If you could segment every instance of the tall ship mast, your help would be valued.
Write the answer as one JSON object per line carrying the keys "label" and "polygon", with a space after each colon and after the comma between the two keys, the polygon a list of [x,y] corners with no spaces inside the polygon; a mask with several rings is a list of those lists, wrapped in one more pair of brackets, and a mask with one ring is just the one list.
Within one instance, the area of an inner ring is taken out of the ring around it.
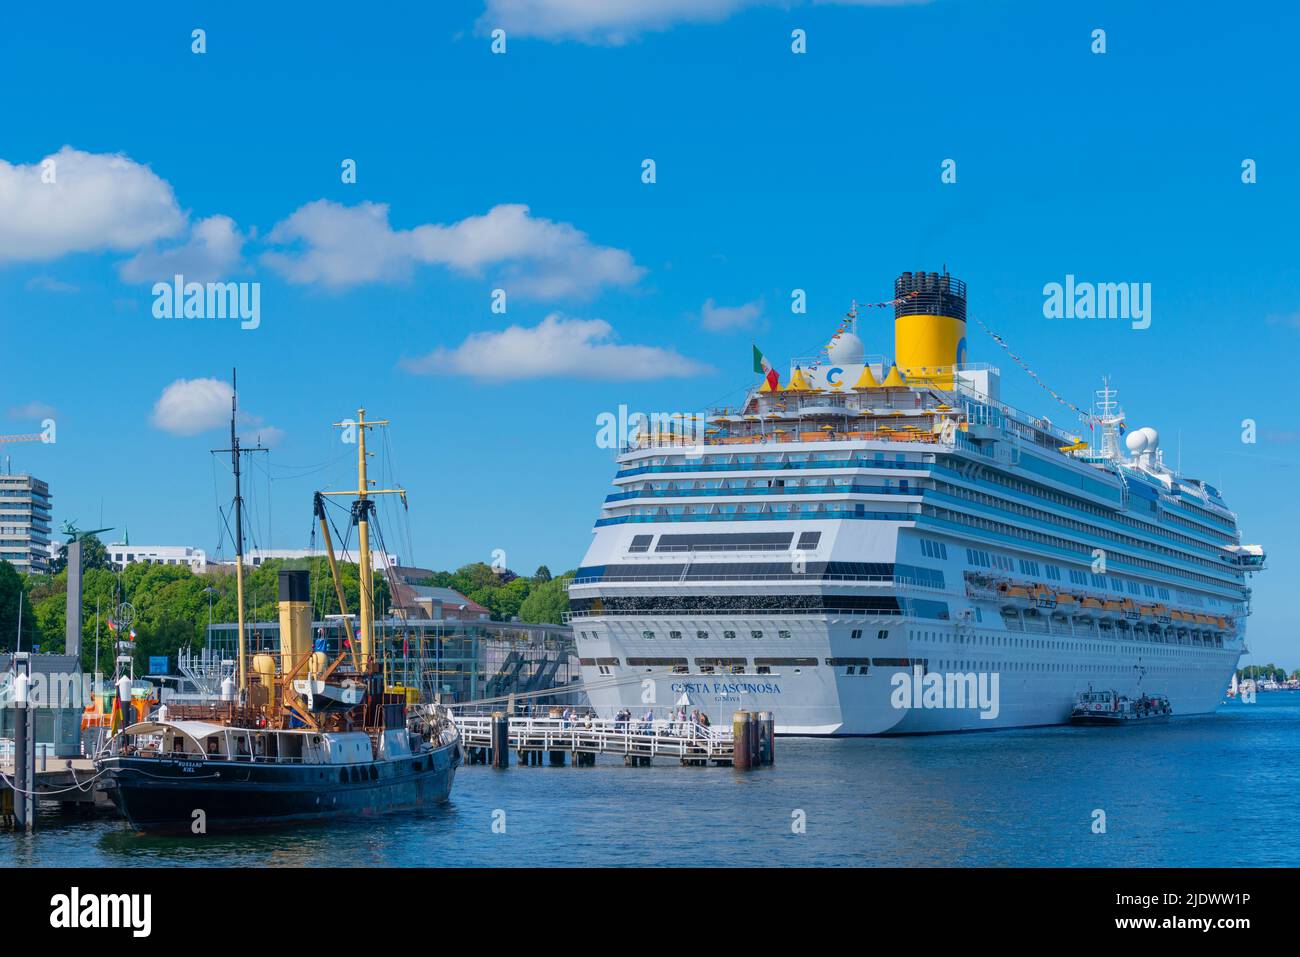
{"label": "tall ship mast", "polygon": [[[447,713],[435,703],[409,703],[406,689],[388,689],[374,651],[374,591],[369,546],[375,495],[397,495],[405,502],[405,489],[373,489],[367,475],[366,431],[388,423],[368,420],[359,409],[356,422],[334,423],[358,431],[357,488],[344,492],[317,492],[312,506],[323,535],[333,594],[337,598],[343,634],[332,650],[324,636],[313,640],[310,572],[298,569],[279,570],[279,654],[257,653],[247,660],[242,577],[242,520],[238,482],[240,449],[232,405],[231,445],[236,482],[238,638],[237,691],[218,704],[161,706],[154,715],[115,734],[95,760],[109,794],[133,827],[144,832],[200,833],[270,827],[407,810],[446,801],[462,758],[459,737]],[[325,496],[353,496],[351,514],[360,538],[358,624],[354,633],[324,508]]]}
{"label": "tall ship mast", "polygon": [[998,368],[967,361],[967,287],[947,273],[903,272],[894,282],[894,311],[893,360],[870,354],[858,334],[856,305],[822,353],[792,360],[786,378],[754,349],[759,380],[738,404],[698,416],[653,417],[617,452],[617,470],[569,597],[586,690],[598,711],[687,708],[725,723],[736,710],[770,711],[780,734],[818,736],[930,733],[1066,723],[1081,692],[1167,696],[1175,716],[1214,711],[1244,649],[1250,574],[1264,569],[1264,550],[1242,542],[1236,518],[1216,488],[1167,466],[1154,428],[1128,429],[1115,389],[1107,381],[1092,413],[1065,404],[1080,420],[1078,433],[1002,401]]}

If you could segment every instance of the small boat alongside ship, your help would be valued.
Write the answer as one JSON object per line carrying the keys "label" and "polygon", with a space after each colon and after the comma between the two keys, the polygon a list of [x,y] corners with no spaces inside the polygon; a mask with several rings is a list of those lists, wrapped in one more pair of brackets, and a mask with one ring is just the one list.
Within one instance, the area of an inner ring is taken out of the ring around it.
{"label": "small boat alongside ship", "polygon": [[411,702],[407,689],[390,687],[375,655],[373,589],[361,587],[357,621],[348,614],[324,507],[324,495],[354,495],[351,514],[359,535],[359,581],[371,582],[369,531],[375,516],[375,494],[406,494],[403,489],[375,490],[366,476],[366,430],[386,422],[368,422],[360,409],[355,424],[358,446],[358,488],[347,492],[316,493],[314,507],[323,537],[345,637],[332,659],[324,639],[312,639],[309,572],[295,568],[279,571],[280,654],[255,654],[248,668],[243,615],[243,542],[239,486],[239,450],[232,405],[232,453],[235,464],[236,576],[239,610],[237,692],[228,681],[224,701],[159,707],[149,719],[139,720],[112,736],[94,761],[116,806],[136,830],[154,833],[201,833],[244,830],[410,810],[446,801],[462,758],[459,735],[449,715],[439,705]]}
{"label": "small boat alongside ship", "polygon": [[1113,691],[1097,691],[1089,690],[1078,695],[1069,720],[1072,725],[1112,726],[1165,720],[1173,713],[1167,696],[1156,694],[1143,694],[1136,698],[1131,698]]}

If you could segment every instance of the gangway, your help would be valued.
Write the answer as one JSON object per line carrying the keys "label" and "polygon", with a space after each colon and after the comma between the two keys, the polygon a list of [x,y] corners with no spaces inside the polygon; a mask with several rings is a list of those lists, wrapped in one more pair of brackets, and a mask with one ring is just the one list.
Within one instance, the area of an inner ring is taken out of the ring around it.
{"label": "gangway", "polygon": [[524,693],[528,693],[548,688],[553,686],[560,667],[565,663],[566,658],[563,652],[558,652],[554,658],[546,657],[539,662],[534,673],[527,681],[522,689]]}
{"label": "gangway", "polygon": [[505,660],[500,669],[487,683],[486,689],[488,697],[503,695],[515,690],[520,672],[526,663],[522,655],[517,651],[511,651]]}

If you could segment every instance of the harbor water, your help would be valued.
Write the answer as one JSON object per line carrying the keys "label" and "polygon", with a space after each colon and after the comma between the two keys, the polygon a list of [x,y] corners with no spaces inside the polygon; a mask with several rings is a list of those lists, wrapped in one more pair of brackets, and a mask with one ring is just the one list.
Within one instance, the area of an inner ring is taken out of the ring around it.
{"label": "harbor water", "polygon": [[1176,718],[1167,723],[1128,728],[1053,728],[924,737],[831,740],[779,739],[775,767],[759,769],[689,768],[665,761],[648,768],[624,767],[620,759],[602,756],[595,767],[463,767],[457,777],[450,804],[411,816],[235,837],[150,838],[131,833],[124,822],[106,813],[85,819],[43,810],[37,835],[0,835],[0,866],[618,866],[1283,866],[1300,860],[1300,775],[1293,755],[1300,744],[1300,692],[1260,693],[1256,703],[1226,702],[1215,716]]}

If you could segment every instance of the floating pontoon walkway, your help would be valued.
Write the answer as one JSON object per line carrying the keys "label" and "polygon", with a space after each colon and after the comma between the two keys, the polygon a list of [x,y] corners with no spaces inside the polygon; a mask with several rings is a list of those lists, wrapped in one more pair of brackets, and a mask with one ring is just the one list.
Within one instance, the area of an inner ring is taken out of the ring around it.
{"label": "floating pontoon walkway", "polygon": [[[572,754],[576,765],[591,765],[598,753],[623,755],[627,764],[648,765],[653,757],[674,757],[688,765],[732,765],[734,748],[732,729],[702,727],[690,722],[602,720],[512,717],[455,713],[453,719],[461,734],[463,748],[470,763],[490,763],[503,767],[502,757],[515,750],[522,764],[540,764],[544,753],[549,755],[550,764],[564,764],[565,754]],[[504,750],[495,746],[501,735],[505,736]]]}

